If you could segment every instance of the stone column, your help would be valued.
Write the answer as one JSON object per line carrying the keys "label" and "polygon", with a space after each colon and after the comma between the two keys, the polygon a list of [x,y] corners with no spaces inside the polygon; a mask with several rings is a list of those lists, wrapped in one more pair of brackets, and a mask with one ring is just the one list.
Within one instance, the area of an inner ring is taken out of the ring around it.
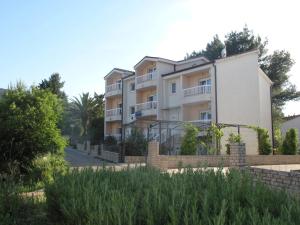
{"label": "stone column", "polygon": [[238,167],[238,168],[246,166],[246,152],[245,145],[244,143],[240,144],[236,143],[238,144],[230,144],[230,167]]}
{"label": "stone column", "polygon": [[157,166],[157,161],[159,154],[159,142],[155,141],[150,141],[148,144],[148,148],[147,165],[150,166],[157,167],[158,165]]}

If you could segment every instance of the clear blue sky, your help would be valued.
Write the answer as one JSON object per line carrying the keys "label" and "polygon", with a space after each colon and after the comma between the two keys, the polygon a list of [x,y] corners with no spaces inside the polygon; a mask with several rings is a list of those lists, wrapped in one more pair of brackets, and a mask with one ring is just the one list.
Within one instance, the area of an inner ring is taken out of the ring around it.
{"label": "clear blue sky", "polygon": [[[212,2],[206,2],[194,0],[171,0],[95,1],[64,0],[18,1],[0,1],[0,87],[6,88],[8,84],[22,79],[27,85],[38,84],[42,79],[47,78],[54,72],[59,72],[65,82],[65,90],[69,97],[88,91],[100,93],[104,93],[104,85],[103,78],[114,66],[130,70],[144,55],[151,55],[165,57],[177,60],[182,59],[188,51],[203,49],[207,42],[211,40],[213,35],[218,33],[222,39],[225,34],[232,30],[239,30],[246,24],[257,33],[270,40],[270,50],[279,49],[286,49],[290,51],[296,62],[300,62],[299,36],[296,29],[299,19],[298,7],[291,2],[287,1],[283,4],[274,2],[271,6],[258,1],[246,9],[239,1],[230,0],[224,3],[216,1]],[[285,110],[286,114],[300,113],[299,103],[290,103]],[[299,67],[297,63],[292,72],[292,80],[300,89]]]}

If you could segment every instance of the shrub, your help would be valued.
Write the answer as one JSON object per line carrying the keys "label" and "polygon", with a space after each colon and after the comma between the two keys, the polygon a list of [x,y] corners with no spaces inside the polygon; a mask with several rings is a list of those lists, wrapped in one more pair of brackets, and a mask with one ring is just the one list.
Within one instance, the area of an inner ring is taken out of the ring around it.
{"label": "shrub", "polygon": [[42,183],[42,185],[46,184],[47,183],[53,182],[53,177],[58,174],[65,175],[68,170],[68,166],[62,155],[58,155],[48,154],[47,155],[38,157],[33,161],[32,167],[29,173],[28,178],[33,182]]}
{"label": "shrub", "polygon": [[33,159],[40,154],[44,154],[49,152],[54,153],[61,153],[66,145],[66,141],[61,135],[60,131],[57,127],[62,111],[62,106],[61,102],[56,95],[44,90],[40,90],[33,87],[28,90],[22,84],[18,84],[17,87],[9,89],[3,97],[0,100],[0,172],[12,173],[12,170],[22,173],[26,173],[30,167]]}
{"label": "shrub", "polygon": [[117,145],[117,139],[113,136],[107,136],[106,138],[105,136],[104,143],[106,145]]}
{"label": "shrub", "polygon": [[298,133],[296,129],[294,128],[290,128],[286,133],[285,138],[282,145],[282,153],[286,155],[292,155],[296,154],[298,145]]}
{"label": "shrub", "polygon": [[142,132],[136,128],[132,128],[131,133],[126,139],[124,143],[125,147],[125,155],[132,156],[141,156],[145,155],[147,148],[148,142],[146,138]]}
{"label": "shrub", "polygon": [[262,128],[258,127],[250,127],[253,128],[257,133],[258,147],[258,151],[260,155],[268,155],[272,152],[272,148],[269,135],[267,129]]}
{"label": "shrub", "polygon": [[226,154],[230,155],[230,144],[241,143],[242,141],[241,136],[238,134],[231,133],[230,132],[229,137],[227,140],[228,143],[224,146],[226,146]]}
{"label": "shrub", "polygon": [[47,220],[45,207],[45,203],[43,199],[30,196],[24,197],[19,192],[22,188],[21,184],[15,182],[12,178],[8,177],[4,178],[0,177],[2,179],[0,183],[0,223],[4,225],[29,225],[27,224],[34,225],[41,225],[41,224],[45,225],[49,224]]}
{"label": "shrub", "polygon": [[197,141],[199,131],[198,128],[191,124],[186,124],[185,127],[185,134],[182,141],[181,148],[181,155],[195,155],[197,150],[198,140]]}
{"label": "shrub", "polygon": [[248,175],[232,169],[229,174],[223,174],[221,170],[215,172],[211,170],[202,170],[194,171],[185,169],[180,173],[170,175],[159,171],[147,168],[137,168],[137,169],[114,172],[110,170],[98,170],[86,169],[81,171],[73,170],[64,177],[60,176],[56,178],[54,183],[47,185],[46,194],[49,218],[56,224],[120,224],[124,225],[151,224],[159,225],[172,224],[188,224],[193,225],[206,224],[300,224],[300,199],[294,198],[285,193],[270,189],[258,182],[254,184]]}

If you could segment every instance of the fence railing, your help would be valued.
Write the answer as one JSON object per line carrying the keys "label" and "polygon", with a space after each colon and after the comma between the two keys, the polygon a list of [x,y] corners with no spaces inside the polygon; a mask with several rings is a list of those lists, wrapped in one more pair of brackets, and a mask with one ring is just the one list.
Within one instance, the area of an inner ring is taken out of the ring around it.
{"label": "fence railing", "polygon": [[117,90],[121,90],[122,86],[122,84],[120,83],[113,83],[115,84],[107,85],[106,88],[106,92],[116,91]]}
{"label": "fence railing", "polygon": [[199,86],[193,87],[184,89],[184,97],[196,95],[205,94],[210,94],[211,92],[211,85],[201,85]]}
{"label": "fence railing", "polygon": [[157,109],[157,106],[158,102],[156,101],[151,101],[147,102],[138,104],[136,104],[136,111],[139,111],[153,109]]}
{"label": "fence railing", "polygon": [[157,73],[155,72],[150,72],[152,73],[148,73],[144,75],[138,76],[136,78],[136,83],[139,84],[144,82],[149,81],[156,79],[157,75]]}
{"label": "fence railing", "polygon": [[115,109],[106,110],[106,115],[107,117],[112,116],[116,116],[121,115],[122,111],[122,109],[120,108],[113,108]]}

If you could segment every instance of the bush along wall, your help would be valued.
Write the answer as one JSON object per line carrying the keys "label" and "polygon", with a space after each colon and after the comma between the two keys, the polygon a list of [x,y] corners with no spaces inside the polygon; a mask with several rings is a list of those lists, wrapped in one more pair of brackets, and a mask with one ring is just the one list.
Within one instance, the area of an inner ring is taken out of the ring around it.
{"label": "bush along wall", "polygon": [[138,168],[133,170],[126,170],[115,172],[111,170],[103,170],[95,171],[88,169],[81,171],[73,170],[65,176],[58,176],[53,183],[46,187],[48,214],[54,224],[94,224],[112,224],[132,225],[141,224],[149,225],[182,224],[217,224],[221,225],[230,224],[286,224],[293,225],[300,224],[300,201],[283,192],[272,190],[260,183],[253,184],[252,179],[247,174],[234,170],[225,175],[221,170],[214,172],[213,170],[199,171],[186,170],[182,173],[172,175],[148,168]]}
{"label": "bush along wall", "polygon": [[298,133],[296,129],[294,128],[290,128],[286,133],[285,138],[282,145],[281,150],[283,154],[288,155],[293,155],[297,153],[298,143]]}

